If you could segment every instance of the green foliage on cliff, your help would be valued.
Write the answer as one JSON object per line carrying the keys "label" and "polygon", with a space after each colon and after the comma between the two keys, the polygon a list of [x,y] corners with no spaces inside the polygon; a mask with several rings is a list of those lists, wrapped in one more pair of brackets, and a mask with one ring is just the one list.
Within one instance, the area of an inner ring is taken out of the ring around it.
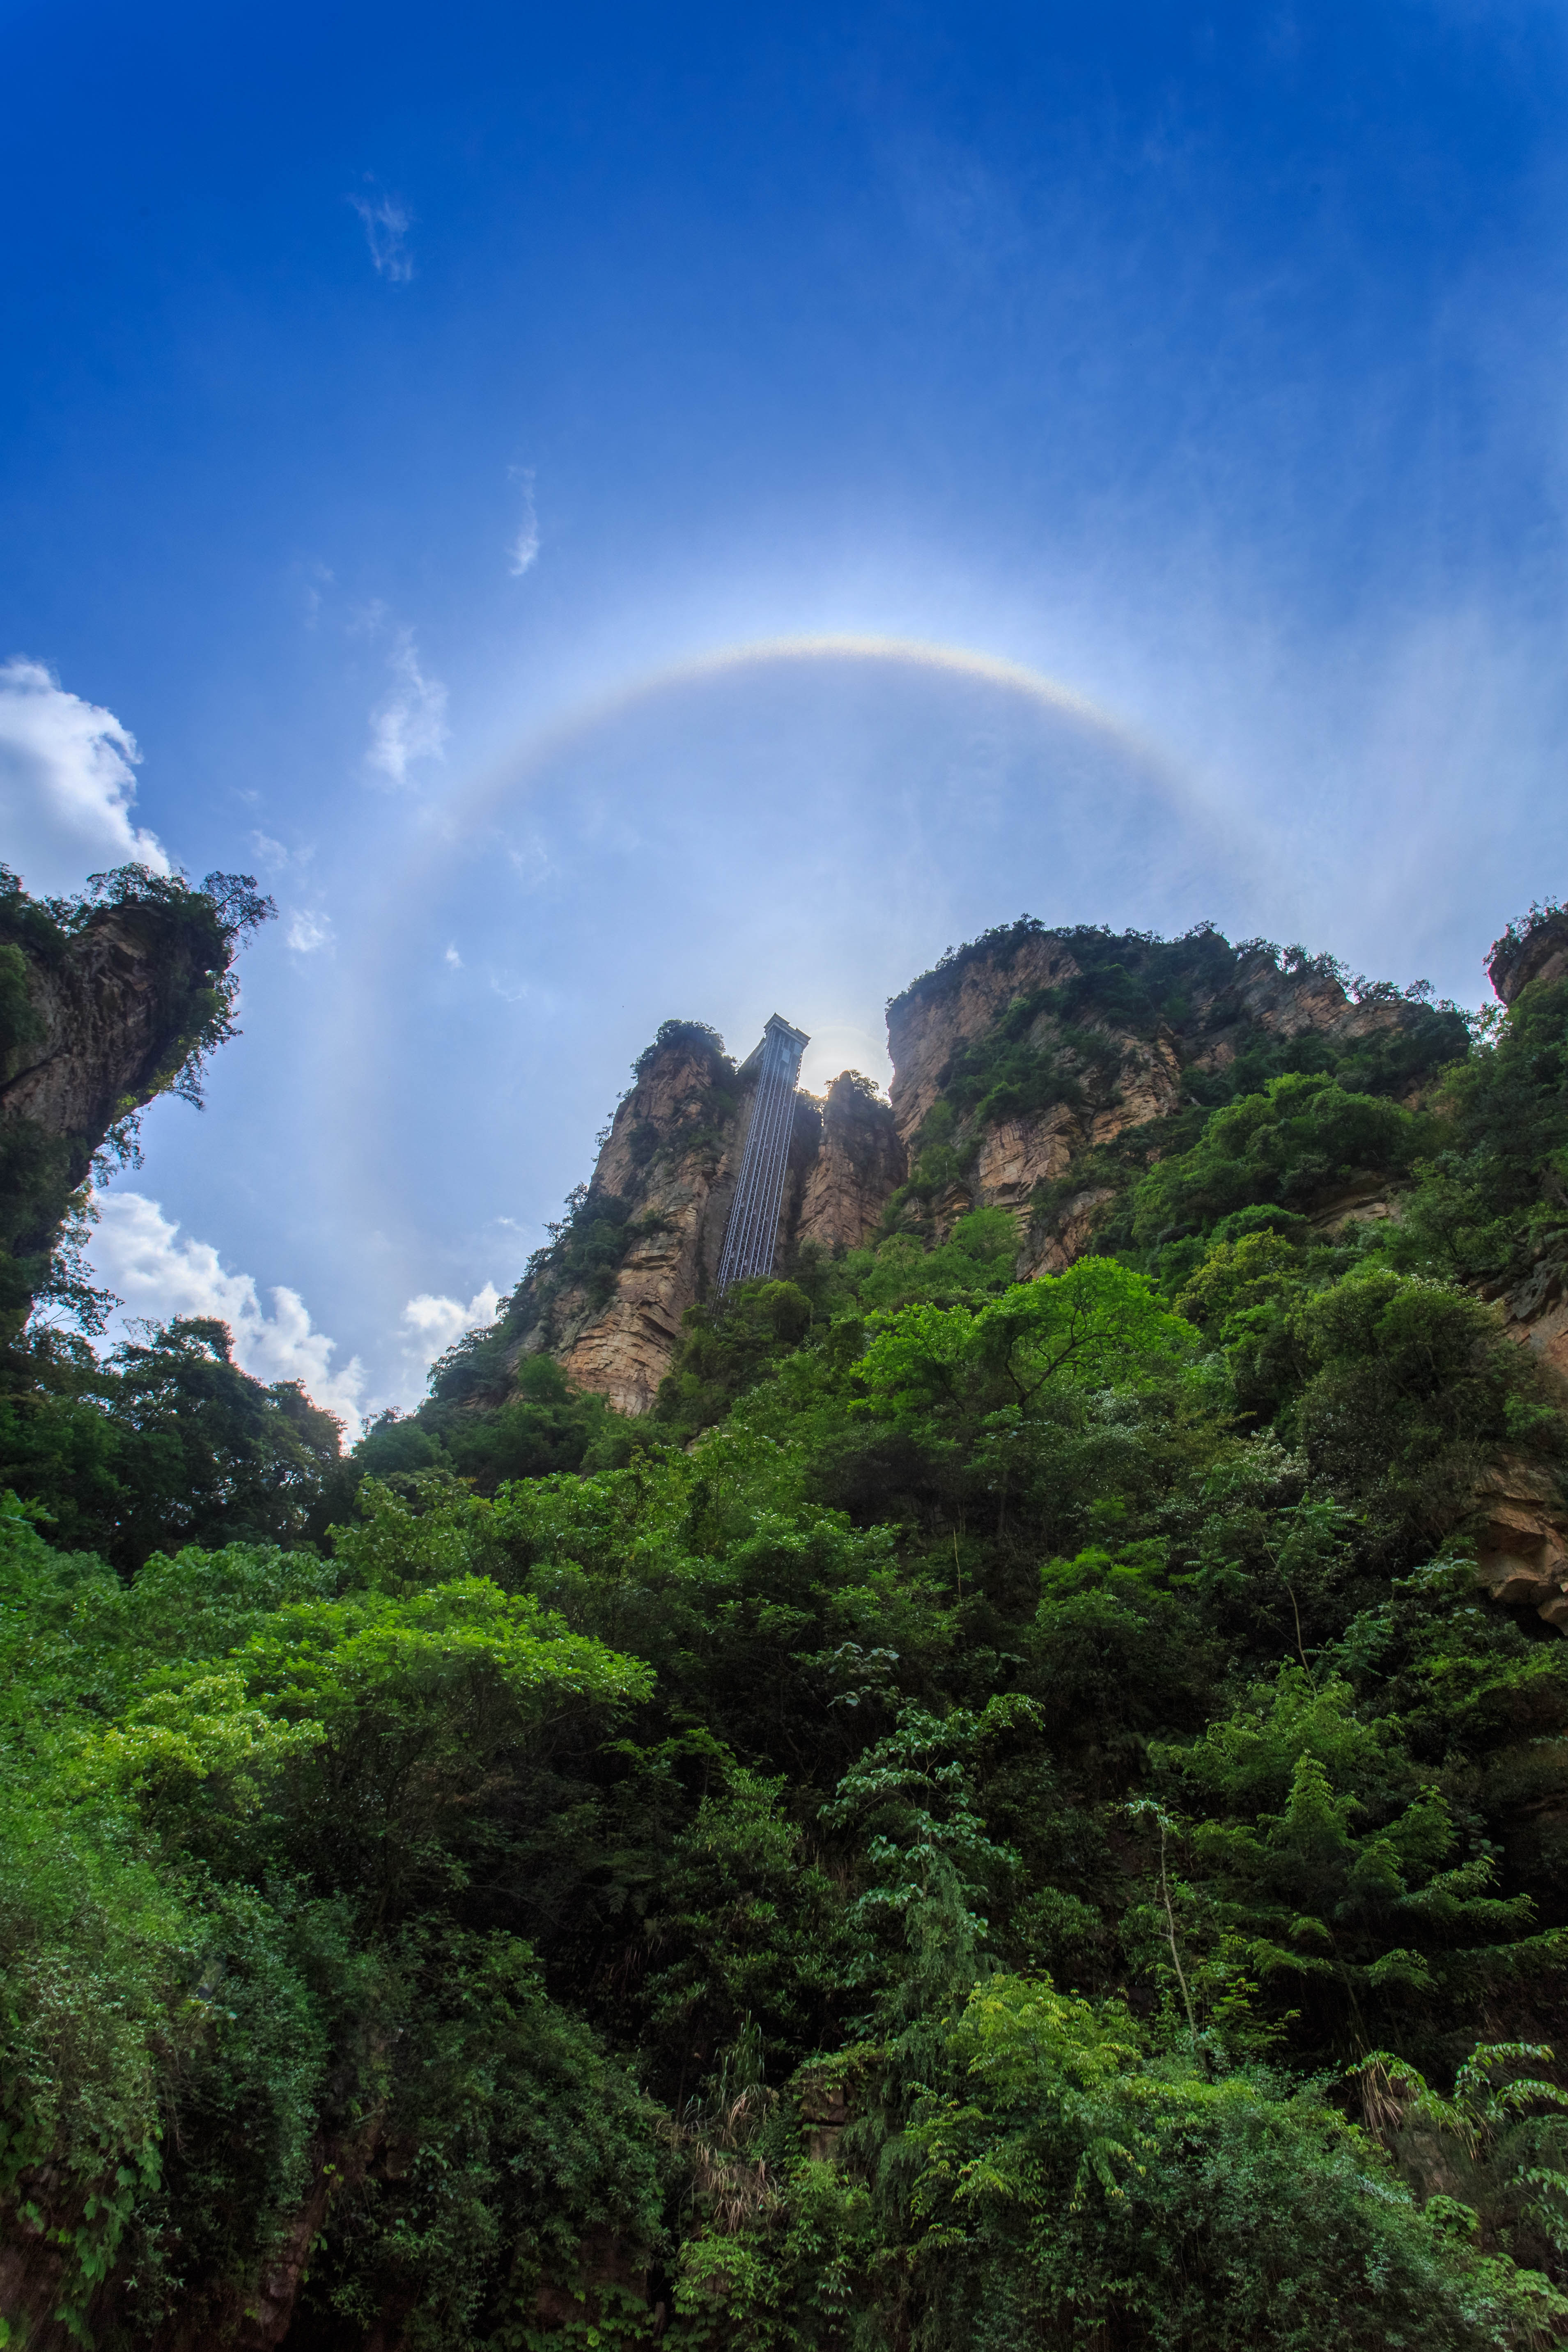
{"label": "green foliage on cliff", "polygon": [[1139,1186],[1132,1216],[1132,1238],[1141,1244],[1210,1227],[1231,1212],[1269,1202],[1292,1210],[1313,1207],[1358,1179],[1405,1177],[1434,1127],[1384,1097],[1347,1090],[1325,1076],[1293,1074],[1270,1079],[1259,1093],[1242,1097],[1215,1113],[1191,1151],[1159,1162]]}
{"label": "green foliage on cliff", "polygon": [[[35,1498],[0,1517],[0,1948],[7,2047],[0,2137],[15,2337],[41,2345],[239,2344],[291,2302],[289,2345],[501,2352],[553,2343],[967,2351],[970,2347],[1531,2347],[1567,2337],[1568,1648],[1551,1626],[1481,1596],[1468,1537],[1476,1482],[1502,1460],[1550,1496],[1568,1457],[1558,1395],[1480,1289],[1542,1281],[1568,1253],[1563,1100],[1568,984],[1533,988],[1420,1112],[1401,1102],[1406,1072],[1276,1066],[1165,1123],[1165,1156],[1122,1155],[1119,1204],[1095,1254],[1020,1284],[1013,1219],[972,1213],[935,1248],[907,1229],[698,1308],[656,1415],[634,1429],[579,1395],[508,1317],[445,1358],[418,1416],[379,1423],[347,1465],[302,1405],[237,1373],[210,1326],[184,1325],[106,1365],[58,1343],[4,1434],[8,1477]],[[1200,932],[1168,968],[1111,941],[1097,968],[1125,1024],[1173,1019],[1218,952]],[[584,1194],[552,1245],[588,1279],[628,1222]],[[1333,1229],[1312,1219],[1364,1180],[1399,1190],[1400,1217]],[[1025,1028],[954,1080],[1001,1101]]]}
{"label": "green foliage on cliff", "polygon": [[724,1038],[707,1024],[692,1020],[670,1019],[662,1023],[648,1046],[645,1048],[633,1066],[633,1077],[640,1077],[659,1055],[672,1046],[679,1046],[710,1062],[717,1072],[730,1074],[734,1067],[725,1050]]}
{"label": "green foliage on cliff", "polygon": [[[1296,1138],[1290,1173],[1300,1192],[1359,1150],[1362,1164],[1403,1173],[1409,1160],[1389,1156],[1375,1109],[1351,1110],[1369,1098],[1386,1113],[1468,1051],[1467,1019],[1451,1004],[1431,1004],[1424,983],[1405,992],[1356,980],[1356,1003],[1384,1011],[1329,1034],[1319,1028],[1263,1020],[1257,1007],[1284,982],[1345,986],[1349,977],[1332,959],[1258,940],[1235,948],[1206,923],[1175,940],[1088,927],[1049,932],[1078,967],[1071,979],[1019,992],[989,1027],[961,1044],[939,1075],[939,1092],[912,1142],[910,1181],[888,1204],[887,1226],[925,1225],[931,1205],[969,1176],[985,1129],[1056,1110],[1085,1130],[1125,1069],[1130,1046],[1159,1046],[1180,1068],[1184,1108],[1075,1158],[1069,1173],[1037,1194],[1037,1227],[1050,1231],[1073,1196],[1098,1192],[1097,1223],[1113,1248],[1127,1244],[1131,1190],[1152,1163],[1209,1135],[1208,1113],[1232,1103],[1273,1101],[1310,1120],[1314,1100],[1321,1132]],[[1006,969],[1027,941],[1048,934],[1026,918],[948,956],[894,1004],[950,979],[980,954]],[[1250,1133],[1226,1133],[1208,1147],[1239,1203],[1269,1197]]]}
{"label": "green foliage on cliff", "polygon": [[[14,1338],[36,1298],[50,1301],[89,1329],[101,1329],[104,1306],[81,1272],[81,1187],[98,1153],[122,1160],[132,1153],[138,1109],[166,1091],[199,1106],[203,1069],[210,1054],[234,1034],[238,982],[231,966],[239,942],[275,910],[249,876],[213,874],[195,890],[181,876],[162,877],[136,865],[95,877],[76,898],[34,900],[7,868],[0,865],[0,1336]],[[56,1056],[83,1064],[72,1099],[97,1103],[86,1124],[39,1116],[26,1087],[29,1073]],[[140,963],[139,988],[78,980],[100,938],[113,936],[122,961]],[[124,1041],[115,1033],[147,1015],[153,1013],[126,1068]]]}

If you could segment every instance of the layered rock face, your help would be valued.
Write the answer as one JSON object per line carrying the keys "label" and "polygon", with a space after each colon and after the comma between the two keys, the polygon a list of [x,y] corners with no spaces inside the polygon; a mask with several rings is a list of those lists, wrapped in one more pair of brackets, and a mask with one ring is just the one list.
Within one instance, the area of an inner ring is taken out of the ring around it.
{"label": "layered rock face", "polygon": [[807,1169],[789,1237],[795,1244],[809,1241],[830,1252],[862,1247],[877,1235],[888,1201],[908,1175],[907,1157],[890,1108],[866,1081],[847,1071],[833,1081],[822,1108],[820,1141]]}
{"label": "layered rock face", "polygon": [[[1060,1270],[1088,1245],[1112,1190],[1089,1163],[1079,1190],[1070,1181],[1080,1162],[1131,1130],[1154,1129],[1190,1102],[1194,1080],[1224,1071],[1244,1049],[1314,1032],[1338,1044],[1398,1029],[1416,1016],[1413,1006],[1386,996],[1354,1003],[1333,974],[1303,960],[1292,970],[1261,945],[1237,950],[1205,938],[1199,977],[1162,1010],[1119,963],[1106,970],[1104,935],[1048,932],[1026,924],[966,949],[889,1005],[890,1103],[854,1074],[841,1074],[821,1100],[800,1095],[779,1233],[780,1270],[807,1244],[832,1254],[872,1243],[892,1219],[941,1236],[971,1207],[1005,1207],[1019,1219],[1019,1277]],[[675,1353],[687,1308],[710,1295],[744,1140],[752,1087],[708,1032],[671,1024],[619,1106],[574,1222],[519,1295],[520,1355],[548,1350],[577,1382],[632,1414],[648,1412]],[[1050,1068],[1057,1099],[1023,1108],[984,1077],[1002,1045],[1026,1072]],[[948,1139],[949,1180],[906,1190],[929,1138],[933,1113]],[[1151,943],[1122,942],[1134,967]]]}
{"label": "layered rock face", "polygon": [[1026,937],[1010,950],[1002,943],[994,950],[960,957],[949,970],[941,969],[913,985],[888,1005],[889,1050],[895,1067],[890,1095],[895,1123],[907,1143],[942,1092],[956,1049],[987,1035],[1012,1000],[1037,988],[1054,986],[1079,977],[1079,967],[1058,935],[1044,933]]}
{"label": "layered rock face", "polygon": [[732,1190],[721,1185],[746,1100],[729,1059],[700,1037],[683,1035],[648,1056],[616,1112],[588,1191],[587,1209],[613,1204],[621,1216],[622,1250],[618,1265],[577,1270],[570,1240],[532,1278],[523,1303],[528,1324],[519,1353],[551,1352],[576,1384],[605,1395],[617,1411],[637,1414],[650,1410],[679,1339],[682,1315],[712,1280],[723,1217],[713,1213],[715,1189]]}
{"label": "layered rock face", "polygon": [[[1558,1237],[1514,1286],[1488,1286],[1481,1295],[1500,1300],[1507,1336],[1539,1354],[1559,1379],[1568,1383],[1568,1257]],[[1549,907],[1511,926],[1494,945],[1488,961],[1489,975],[1499,998],[1510,1011],[1523,989],[1536,980],[1549,984],[1568,973],[1568,909]]]}
{"label": "layered rock face", "polygon": [[[578,1222],[592,1225],[594,1209],[613,1206],[622,1241],[616,1263],[578,1272],[570,1241],[532,1277],[519,1355],[548,1350],[576,1384],[602,1394],[621,1412],[647,1412],[671,1362],[687,1308],[712,1292],[755,1087],[715,1046],[688,1035],[675,1039],[648,1056],[615,1115]],[[780,1225],[781,1259],[808,1241],[832,1251],[858,1245],[875,1233],[884,1204],[906,1171],[890,1113],[865,1081],[847,1073],[835,1081],[824,1101],[798,1096]]]}
{"label": "layered rock face", "polygon": [[[1092,1181],[1063,1196],[1060,1186],[1089,1152],[1173,1115],[1193,1099],[1193,1081],[1223,1073],[1247,1047],[1315,1033],[1339,1046],[1401,1027],[1415,1017],[1409,1003],[1384,996],[1354,1003],[1333,973],[1304,961],[1292,971],[1263,945],[1232,950],[1216,940],[1208,975],[1189,987],[1167,1014],[1127,1016],[1120,979],[1085,968],[1071,935],[1019,929],[919,981],[888,1008],[889,1050],[896,1067],[890,1099],[899,1135],[913,1162],[931,1113],[953,1097],[953,1079],[1006,1027],[1025,1056],[1049,1056],[1060,1076],[1062,1098],[1032,1112],[987,1114],[984,1101],[955,1121],[955,1133],[972,1150],[967,1169],[935,1205],[938,1233],[971,1207],[1005,1207],[1021,1213],[1021,1277],[1059,1271],[1085,1248],[1113,1189]],[[1042,1185],[1058,1196],[1047,1215],[1037,1213]]]}

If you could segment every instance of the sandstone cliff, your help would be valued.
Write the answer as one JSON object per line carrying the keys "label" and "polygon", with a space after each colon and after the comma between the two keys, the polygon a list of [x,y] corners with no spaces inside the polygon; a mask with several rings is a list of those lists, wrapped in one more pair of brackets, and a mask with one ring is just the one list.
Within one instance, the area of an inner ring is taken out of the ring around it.
{"label": "sandstone cliff", "polygon": [[[617,1107],[593,1176],[550,1251],[526,1281],[512,1313],[519,1336],[513,1360],[547,1349],[576,1384],[605,1395],[620,1412],[648,1412],[675,1351],[686,1309],[711,1292],[743,1145],[755,1074],[741,1075],[713,1034],[694,1024],[668,1024],[637,1069],[635,1085]],[[890,1113],[868,1082],[846,1072],[822,1099],[799,1095],[778,1238],[781,1263],[807,1242],[829,1251],[858,1245],[873,1234],[905,1167]]]}
{"label": "sandstone cliff", "polygon": [[523,1297],[521,1355],[549,1349],[576,1383],[605,1395],[619,1412],[640,1413],[650,1409],[679,1339],[682,1315],[710,1281],[723,1229],[718,1192],[727,1208],[735,1133],[750,1097],[721,1045],[694,1024],[668,1024],[661,1041],[638,1066],[636,1084],[617,1107],[590,1184],[551,1256],[534,1274]]}
{"label": "sandstone cliff", "polygon": [[829,1252],[862,1247],[877,1235],[889,1201],[908,1176],[907,1156],[892,1112],[868,1080],[846,1071],[832,1082],[822,1108],[820,1140],[807,1170],[798,1208],[787,1237],[795,1245],[809,1242]]}
{"label": "sandstone cliff", "polygon": [[[930,1210],[939,1234],[966,1208],[1001,1206],[1020,1213],[1021,1276],[1058,1271],[1083,1250],[1127,1180],[1167,1150],[1187,1148],[1208,1108],[1283,1068],[1325,1066],[1362,1051],[1377,1068],[1370,1083],[1408,1093],[1444,1054],[1439,1038],[1425,1052],[1417,1033],[1443,1027],[1445,1016],[1385,987],[1352,994],[1333,962],[1255,941],[1235,948],[1206,928],[1173,943],[1084,929],[1050,933],[1025,921],[975,944],[918,982],[888,1009],[894,1118],[917,1176],[931,1166]],[[1458,1051],[1463,1035],[1455,1023],[1446,1052]]]}
{"label": "sandstone cliff", "polygon": [[[1187,1148],[1210,1107],[1279,1068],[1326,1066],[1363,1052],[1379,1089],[1406,1091],[1462,1040],[1450,1017],[1385,988],[1352,992],[1332,963],[1253,941],[1237,949],[1205,928],[1175,943],[1089,929],[1052,932],[1026,919],[951,956],[889,1004],[890,1103],[856,1074],[842,1073],[821,1100],[800,1096],[778,1243],[781,1273],[807,1246],[831,1254],[862,1246],[899,1226],[941,1238],[967,1209],[1001,1206],[1018,1218],[1020,1276],[1060,1269],[1088,1244],[1120,1192],[1163,1150]],[[638,1065],[634,1086],[616,1108],[592,1179],[509,1309],[512,1358],[548,1350],[575,1381],[633,1414],[649,1411],[679,1343],[684,1313],[711,1290],[746,1129],[752,1083],[700,1024],[668,1023]],[[1340,1215],[1384,1213],[1375,1188],[1333,1205]]]}

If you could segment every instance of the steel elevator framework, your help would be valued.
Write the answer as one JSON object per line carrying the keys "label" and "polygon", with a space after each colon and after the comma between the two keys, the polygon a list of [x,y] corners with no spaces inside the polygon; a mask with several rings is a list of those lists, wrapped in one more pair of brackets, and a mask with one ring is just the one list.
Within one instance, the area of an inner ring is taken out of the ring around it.
{"label": "steel elevator framework", "polygon": [[775,1014],[769,1021],[759,1046],[742,1066],[742,1075],[760,1060],[760,1067],[739,1177],[727,1225],[716,1285],[720,1296],[733,1283],[767,1275],[773,1270],[801,1058],[809,1038]]}

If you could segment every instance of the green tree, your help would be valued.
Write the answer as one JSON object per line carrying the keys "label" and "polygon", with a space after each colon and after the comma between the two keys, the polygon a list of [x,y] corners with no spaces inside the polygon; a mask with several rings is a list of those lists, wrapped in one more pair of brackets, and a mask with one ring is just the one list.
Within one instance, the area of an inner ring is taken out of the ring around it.
{"label": "green tree", "polygon": [[1415,2343],[1457,2348],[1532,2344],[1568,2320],[1568,2305],[1538,2274],[1478,2253],[1398,2185],[1380,2154],[1317,2096],[1245,2072],[1209,2081],[1179,2058],[1152,2053],[1126,2010],[1059,1994],[1047,1982],[1000,1976],[977,1986],[950,2039],[954,2086],[934,2090],[910,2134],[923,2159],[914,2188],[915,2252],[926,2294],[917,2341],[931,2347],[1080,2344],[1089,2329],[1159,2347],[1307,2347]]}

